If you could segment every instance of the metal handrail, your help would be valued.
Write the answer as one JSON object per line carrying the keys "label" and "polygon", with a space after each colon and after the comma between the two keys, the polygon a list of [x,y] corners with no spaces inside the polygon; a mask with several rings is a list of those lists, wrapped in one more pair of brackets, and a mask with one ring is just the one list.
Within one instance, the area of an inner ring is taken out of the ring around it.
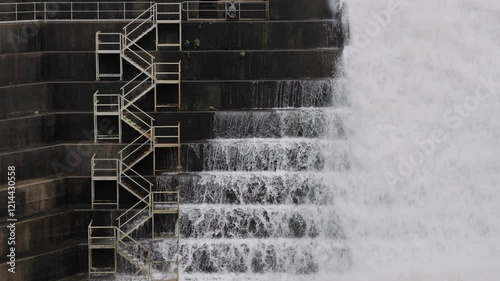
{"label": "metal handrail", "polygon": [[[121,33],[102,32],[98,31],[96,34],[96,40],[97,50],[101,50],[102,49],[98,46],[105,45],[116,45],[119,47],[115,49],[111,49],[112,52],[113,51],[121,51]],[[107,39],[108,35],[109,37],[114,36],[116,36],[118,40]],[[105,51],[110,51],[110,50],[102,50]]]}
{"label": "metal handrail", "polygon": [[[133,172],[135,175],[141,179],[146,182],[146,183],[149,187],[149,190],[141,186],[143,189],[144,190],[149,193],[152,191],[152,187],[155,185],[152,183],[137,172],[134,170],[129,166],[125,164],[124,165],[128,170]],[[137,184],[137,185],[141,185],[138,182],[129,176],[125,174],[125,176],[133,182]]]}
{"label": "metal handrail", "polygon": [[[121,235],[122,235],[129,239],[142,250],[146,252],[147,253],[147,257],[146,260],[147,264],[150,264],[152,254],[151,251],[138,242],[123,231],[121,229],[117,228],[118,244],[118,246],[120,242],[124,244],[125,244],[122,240]],[[140,258],[143,256],[139,255],[139,259]]]}
{"label": "metal handrail", "polygon": [[[135,82],[135,80],[142,75],[144,75],[144,73],[139,73],[139,74],[128,82],[123,86],[119,89],[122,90],[122,96],[123,94],[123,89],[129,85],[130,84],[134,82]],[[146,78],[145,80],[147,80]],[[149,67],[148,68],[149,70]]]}
{"label": "metal handrail", "polygon": [[[142,13],[129,23],[124,27],[122,28],[124,31],[124,35],[127,36],[128,32],[127,33],[127,28],[135,22],[139,20],[142,16],[148,12],[150,12],[151,9],[156,6],[156,4],[155,2],[152,6],[147,9],[142,12],[144,13]],[[133,32],[132,30],[131,32]],[[149,17],[148,18],[149,20]]]}
{"label": "metal handrail", "polygon": [[[91,177],[93,177],[95,173],[94,168],[94,160],[96,155],[95,152],[91,158]],[[93,222],[91,220],[91,223],[90,224]],[[88,226],[90,227],[90,225]]]}
{"label": "metal handrail", "polygon": [[[181,81],[181,61],[178,62],[157,63],[154,63],[154,67],[155,79],[158,80],[163,80],[165,79],[160,79],[159,76],[169,75],[174,76],[177,78],[175,80]],[[162,69],[163,69],[162,66],[171,67],[176,67],[176,69],[171,71],[158,71]]]}
{"label": "metal handrail", "polygon": [[[149,131],[153,125],[152,124],[154,120],[154,119],[147,115],[146,115],[149,119],[150,120],[150,124],[143,120],[127,108],[124,108],[122,105],[122,116],[123,114],[123,113],[127,113],[131,115],[137,119],[147,127],[144,131]],[[136,107],[133,103],[129,103],[128,106],[131,106]],[[140,133],[145,136],[146,136],[145,133],[141,132]],[[139,112],[140,112],[144,114],[146,113],[143,113],[139,108]]]}
{"label": "metal handrail", "polygon": [[[95,159],[95,153],[91,160],[92,161],[91,170],[91,175],[92,177],[96,176],[96,171],[115,171],[115,176],[118,176],[118,170],[119,166],[118,159],[112,158],[101,158]],[[113,165],[115,167],[109,168],[97,168],[98,162],[114,162]]]}
{"label": "metal handrail", "polygon": [[[116,228],[113,226],[92,226],[93,222],[93,220],[91,220],[88,226],[88,243],[89,247],[97,240],[104,240],[109,241],[111,238],[112,242],[107,244],[112,244],[114,245],[117,238],[116,232]],[[109,236],[93,236],[93,231],[97,229],[112,230],[113,230],[113,234]]]}
{"label": "metal handrail", "polygon": [[[154,25],[156,24],[156,4],[153,4],[150,8],[146,9],[142,14],[137,17],[123,28],[124,34],[127,38],[131,34],[137,30],[143,25],[151,20],[153,26]],[[135,28],[130,31],[126,29],[140,19],[144,20],[135,27]],[[142,16],[148,12],[151,13],[149,17],[145,19],[142,19]]]}
{"label": "metal handrail", "polygon": [[[130,3],[131,2],[82,2],[52,1],[50,2],[31,2],[9,3],[0,3],[0,8],[5,7],[1,10],[6,10],[6,12],[0,12],[0,23],[38,22],[39,21],[47,22],[52,21],[69,22],[122,21],[130,21],[136,19],[136,14],[145,10],[143,9],[138,9],[136,5],[146,5],[150,7],[156,3],[143,1]],[[89,9],[77,8],[85,6],[95,6],[95,9]],[[63,19],[54,17],[64,15]],[[68,8],[61,8],[61,6],[68,6]],[[128,4],[131,8],[127,9]],[[30,16],[26,18],[22,17]],[[6,20],[1,18],[7,18]],[[127,15],[132,14],[132,16]]]}
{"label": "metal handrail", "polygon": [[[178,190],[176,191],[155,191],[151,192],[151,207],[153,210],[157,210],[156,205],[157,204],[177,204],[177,210],[181,209],[180,208],[180,191]],[[156,201],[154,195],[156,194],[163,194],[170,195],[174,194],[178,195],[175,197],[178,198],[174,201]],[[178,187],[177,187],[178,189],[180,188]]]}
{"label": "metal handrail", "polygon": [[[124,35],[122,35],[122,37],[124,40],[122,52],[123,53],[128,50],[128,51],[133,53],[141,59],[146,63],[147,63],[148,67],[153,64],[154,64],[154,61],[155,57],[145,50],[140,46]],[[130,48],[133,45],[139,48],[139,50],[146,54],[150,58],[150,62],[144,58],[140,56],[138,52],[135,51]],[[127,39],[132,44],[128,45],[127,45]]]}
{"label": "metal handrail", "polygon": [[[156,14],[157,15],[156,19],[157,21],[161,21],[163,19],[159,18],[166,15],[174,15],[178,16],[174,20],[170,19],[172,21],[182,22],[182,3],[157,3]],[[160,11],[159,7],[174,7],[177,6],[177,10],[173,11]]]}
{"label": "metal handrail", "polygon": [[[122,216],[123,217],[134,210],[139,204],[144,202],[145,201],[149,202],[150,201],[148,197],[152,195],[149,194],[144,197],[138,202],[118,217],[117,216],[116,220],[118,223],[118,228],[120,229],[130,221],[135,218],[138,214],[147,208],[149,208],[149,206],[147,206],[138,211],[136,214],[129,219],[122,223],[121,220]],[[150,215],[150,212],[148,212],[148,215]]]}
{"label": "metal handrail", "polygon": [[[144,146],[148,144],[149,144],[150,148],[152,147],[152,141],[151,139],[147,139],[145,142],[140,144],[136,149],[129,153],[124,157],[123,156],[123,152],[127,149],[133,146],[137,146],[138,139],[142,138],[144,136],[141,136],[138,138],[133,142],[128,145],[123,149],[119,152],[120,160],[122,163],[122,165],[126,165],[123,162],[132,155]],[[151,129],[147,131],[148,134],[151,130]]]}
{"label": "metal handrail", "polygon": [[[135,77],[121,88],[122,92],[122,95],[125,99],[129,95],[139,87],[146,83],[151,83],[151,85],[154,85],[154,79],[152,76],[148,76],[147,78],[140,82],[136,82],[137,78],[144,74],[144,73],[141,72],[140,74]],[[126,93],[125,92],[125,88],[132,83],[138,83],[138,85],[137,85]],[[152,65],[145,69],[147,71],[154,66]],[[150,82],[148,81],[151,80]]]}
{"label": "metal handrail", "polygon": [[[94,94],[94,110],[97,111],[98,109],[98,107],[117,107],[117,110],[116,110],[118,113],[120,106],[120,95],[118,94],[100,94],[97,90]],[[116,99],[116,103],[111,103],[107,104],[99,103],[98,97],[115,97]]]}
{"label": "metal handrail", "polygon": [[[133,106],[136,109],[141,113],[143,114],[150,119],[151,123],[151,124],[147,126],[153,126],[153,121],[155,121],[155,119],[151,116],[139,108],[128,100],[126,98],[122,97],[122,110],[126,110],[126,108],[124,108],[124,103],[125,101],[128,102],[127,107],[129,106]],[[127,110],[129,112],[133,114],[131,111]]]}
{"label": "metal handrail", "polygon": [[[235,1],[182,1],[182,11],[187,12],[187,20],[227,20],[228,18],[229,7],[230,7],[234,4],[237,10],[239,20],[269,20],[269,1]],[[223,17],[209,18],[191,17],[191,12],[209,12],[224,13]],[[265,13],[265,17],[242,17],[242,12],[260,12]],[[199,4],[212,4],[216,6],[216,8],[204,9],[199,9]],[[261,5],[264,7],[261,9],[257,9],[253,8],[247,9],[241,8],[246,5]],[[196,6],[198,5],[198,8],[192,8],[193,4]]]}

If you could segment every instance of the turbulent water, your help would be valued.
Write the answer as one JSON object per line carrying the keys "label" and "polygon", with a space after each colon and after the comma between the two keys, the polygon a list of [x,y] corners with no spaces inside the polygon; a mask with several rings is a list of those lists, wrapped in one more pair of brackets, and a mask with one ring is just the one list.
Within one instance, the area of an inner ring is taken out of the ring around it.
{"label": "turbulent water", "polygon": [[[316,279],[331,273],[341,273],[350,266],[351,254],[334,203],[336,195],[332,186],[345,183],[344,173],[350,169],[349,148],[343,127],[343,121],[349,113],[345,107],[313,108],[300,107],[286,110],[280,109],[240,112],[215,112],[214,128],[216,138],[207,142],[186,144],[186,159],[197,159],[201,164],[195,167],[187,163],[185,168],[189,173],[182,176],[165,175],[158,179],[158,187],[181,186],[182,203],[180,219],[180,247],[168,240],[157,243],[156,247],[165,259],[170,259],[179,250],[182,266],[182,279],[187,280],[293,280]],[[325,179],[325,171],[337,172],[337,177],[334,181],[329,175]]]}
{"label": "turbulent water", "polygon": [[[454,281],[496,281],[500,275],[500,142],[500,101],[500,54],[500,2],[488,0],[349,0],[349,12],[351,39],[341,63],[342,75],[330,81],[287,83],[270,101],[254,100],[255,110],[243,112],[216,112],[214,127],[215,138],[205,143],[188,144],[186,154],[200,163],[186,163],[185,170],[196,172],[177,178],[166,175],[158,180],[159,187],[182,185],[180,227],[180,248],[166,241],[157,243],[157,250],[167,259],[180,250],[183,280],[233,280]],[[279,107],[273,110],[260,110],[263,104]],[[338,9],[337,1],[332,1],[332,9]]]}
{"label": "turbulent water", "polygon": [[351,31],[351,45],[346,47],[343,65],[345,76],[341,81],[349,100],[351,114],[344,124],[347,137],[352,149],[351,184],[337,186],[336,208],[353,260],[351,267],[334,280],[433,281],[491,281],[500,279],[500,117],[499,109],[500,77],[500,2],[492,0],[395,0],[348,0]]}

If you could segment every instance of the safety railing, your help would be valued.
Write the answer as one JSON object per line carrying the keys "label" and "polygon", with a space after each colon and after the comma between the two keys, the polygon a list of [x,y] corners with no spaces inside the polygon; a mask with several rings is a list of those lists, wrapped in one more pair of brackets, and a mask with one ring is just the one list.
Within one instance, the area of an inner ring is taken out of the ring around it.
{"label": "safety railing", "polygon": [[95,158],[96,154],[94,154],[91,159],[91,176],[94,178],[100,178],[105,177],[114,178],[118,179],[119,171],[118,173],[119,166],[118,159],[106,158]]}
{"label": "safety railing", "polygon": [[240,20],[245,21],[254,20],[269,20],[269,1],[184,1],[182,4],[182,9],[187,13],[187,20]]}
{"label": "safety railing", "polygon": [[[152,183],[136,171],[126,164],[122,163],[121,162],[122,166],[121,167],[122,171],[120,179],[119,179],[121,184],[125,183],[128,187],[132,184],[136,185],[138,189],[145,193],[149,194],[152,191],[153,183]],[[144,203],[148,203],[150,202],[146,202]]]}
{"label": "safety railing", "polygon": [[102,247],[114,247],[116,244],[116,236],[117,238],[116,228],[113,226],[93,226],[93,221],[90,221],[88,228],[88,245],[101,248]]}
{"label": "safety railing", "polygon": [[98,116],[119,116],[121,104],[120,99],[121,99],[120,95],[116,94],[107,94],[99,93],[99,91],[96,91],[93,96],[94,125],[94,142],[97,142],[97,140],[121,140],[121,126],[122,125],[118,124],[118,131],[108,127],[109,131],[102,131],[106,128],[100,128],[99,123]]}
{"label": "safety railing", "polygon": [[181,9],[182,4],[180,3],[158,3],[157,6],[157,21],[162,22],[169,22],[171,23],[176,22],[180,23],[182,19],[182,12],[181,14],[182,8]]}
{"label": "safety railing", "polygon": [[[122,95],[126,100],[130,101],[129,104],[133,104],[136,100],[140,98],[155,86],[155,83],[153,75],[153,65],[145,69],[146,72],[151,73],[152,76],[146,75],[142,72],[140,73],[121,88]],[[125,107],[128,107],[128,103]]]}
{"label": "safety railing", "polygon": [[96,34],[96,50],[100,53],[106,54],[107,53],[114,54],[118,53],[119,54],[121,50],[121,34],[119,33],[105,33],[98,31]]}
{"label": "safety railing", "polygon": [[109,94],[99,93],[99,91],[96,91],[93,96],[94,102],[94,112],[101,113],[119,113],[120,109],[120,95],[118,94]]}
{"label": "safety railing", "polygon": [[148,8],[135,19],[126,25],[123,29],[123,33],[125,37],[129,38],[132,42],[136,42],[141,38],[148,32],[155,27],[156,23],[156,11],[157,5],[155,4]]}
{"label": "safety railing", "polygon": [[169,144],[174,144],[180,146],[180,123],[176,124],[178,125],[172,126],[154,126],[153,128],[154,132],[153,133],[156,145]]}
{"label": "safety railing", "polygon": [[52,1],[48,2],[28,2],[6,3],[0,3],[0,23],[12,23],[35,22],[41,21],[46,22],[56,21],[59,22],[79,22],[112,21],[125,22],[134,20],[145,10],[149,8],[156,3],[150,1],[136,2],[121,1],[111,2],[80,2],[58,1]]}
{"label": "safety railing", "polygon": [[151,208],[149,204],[142,207],[138,207],[145,201],[150,203],[150,193],[141,200],[134,205],[116,219],[118,226],[118,228],[122,230],[135,226],[136,225],[132,225],[133,222],[137,222],[137,220],[144,219],[149,217],[151,213]]}
{"label": "safety railing", "polygon": [[[127,234],[120,229],[117,229],[118,242],[117,243],[118,246],[117,249],[120,254],[130,262],[140,269],[133,275],[138,275],[142,271],[148,275],[150,275],[150,268],[149,264],[151,263],[152,254],[151,250],[147,248]],[[126,254],[127,251],[130,254]]]}
{"label": "safety railing", "polygon": [[[145,69],[154,64],[155,57],[141,47],[130,39],[122,35],[122,56],[126,59],[128,58],[129,62],[140,69],[142,71],[146,73],[144,74],[152,75],[152,73],[147,73]],[[138,50],[133,50],[132,46],[133,47]]]}
{"label": "safety railing", "polygon": [[[153,144],[152,140],[146,137],[147,140],[143,140],[145,137],[142,135],[132,142],[119,152],[119,157],[121,166],[121,173],[123,173],[130,169],[141,157],[145,157],[147,153],[152,152],[153,148]],[[151,133],[151,129],[145,133],[147,134]]]}
{"label": "safety railing", "polygon": [[116,227],[112,226],[93,226],[93,220],[91,220],[88,226],[88,249],[89,253],[88,258],[88,270],[89,274],[112,274],[116,273],[117,266],[116,257],[115,259],[114,268],[99,268],[93,267],[93,257],[92,253],[93,249],[116,249],[117,245],[117,231]]}
{"label": "safety railing", "polygon": [[[127,99],[122,97],[121,100],[121,119],[127,122],[132,122],[136,124],[129,124],[135,128],[137,127],[141,130],[137,130],[143,134],[145,133],[140,131],[146,131],[153,127],[153,122],[156,120],[138,107],[133,103]],[[140,114],[145,118],[140,118],[136,113]],[[129,110],[130,107],[133,111]]]}
{"label": "safety railing", "polygon": [[180,195],[179,190],[175,191],[153,191],[151,198],[151,206],[153,213],[158,212],[156,213],[169,212],[178,212],[180,205]]}
{"label": "safety railing", "polygon": [[181,61],[177,62],[169,63],[156,63],[154,64],[154,68],[155,78],[158,83],[166,82],[167,81],[171,81],[176,83],[180,83],[181,79]]}
{"label": "safety railing", "polygon": [[122,41],[120,33],[103,33],[99,31],[95,34],[96,62],[96,79],[98,80],[101,78],[118,78],[122,79],[123,75],[122,71],[123,67],[121,58],[119,58],[119,65],[120,63],[119,71],[113,70],[113,73],[104,73],[101,69],[100,55],[115,55],[120,57],[122,52]]}

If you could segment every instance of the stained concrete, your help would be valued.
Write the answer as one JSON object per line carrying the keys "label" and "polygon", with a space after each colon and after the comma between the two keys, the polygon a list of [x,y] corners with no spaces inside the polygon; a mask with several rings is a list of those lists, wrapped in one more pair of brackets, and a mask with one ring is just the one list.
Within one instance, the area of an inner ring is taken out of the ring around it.
{"label": "stained concrete", "polygon": [[[0,153],[0,173],[4,174],[6,165],[15,165],[19,167],[18,181],[56,177],[51,182],[19,186],[20,214],[27,219],[18,229],[24,234],[20,242],[21,259],[17,261],[22,274],[16,275],[15,280],[55,280],[87,270],[85,240],[88,223],[92,219],[101,225],[111,224],[120,212],[78,210],[58,212],[60,207],[71,210],[89,201],[90,156],[97,152],[101,157],[114,157],[124,145],[111,145],[80,143],[83,129],[92,128],[92,94],[97,90],[115,92],[124,82],[96,82],[94,59],[95,31],[119,31],[124,23],[76,24],[42,24],[35,25],[0,25],[0,74],[0,102],[0,127],[8,136],[0,145],[12,151]],[[326,0],[283,0],[271,2],[271,22],[184,23],[185,52],[154,52],[159,60],[183,60],[183,110],[240,109],[257,106],[263,108],[276,106],[274,102],[290,94],[298,98],[290,100],[290,106],[300,106],[300,96],[306,94],[307,88],[301,89],[301,84],[290,85],[282,81],[328,79],[336,74],[336,61],[340,56],[345,39],[340,28],[340,13],[331,13]],[[185,113],[156,113],[154,118],[164,123],[182,121],[183,141],[202,140],[211,137],[213,112]],[[201,169],[204,160],[189,156],[186,143],[183,147],[183,167],[195,171]],[[326,86],[318,105],[325,104],[332,94]],[[125,64],[125,81],[136,73],[132,66]],[[151,48],[151,35],[143,39],[147,48]],[[151,111],[150,100],[144,99],[144,106]],[[129,127],[124,135],[134,137]],[[197,47],[193,43],[196,38],[201,42]],[[1,202],[0,209],[5,208],[5,203]],[[29,118],[17,119],[21,115]]]}

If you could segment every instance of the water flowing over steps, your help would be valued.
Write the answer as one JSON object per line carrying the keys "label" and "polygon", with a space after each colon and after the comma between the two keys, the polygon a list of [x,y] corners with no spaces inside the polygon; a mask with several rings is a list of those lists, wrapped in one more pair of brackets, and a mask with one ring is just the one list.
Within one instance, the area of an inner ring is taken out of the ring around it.
{"label": "water flowing over steps", "polygon": [[[350,258],[349,251],[344,242],[340,242],[329,239],[293,238],[270,238],[268,239],[182,239],[180,245],[181,261],[185,274],[204,273],[217,273],[217,277],[222,277],[226,274],[241,273],[252,273],[258,276],[265,273],[282,273],[306,275],[312,276],[323,271],[325,267],[337,273],[344,270],[350,265]],[[155,247],[159,252],[167,254],[175,250],[177,246],[166,242],[158,242]]]}
{"label": "water flowing over steps", "polygon": [[180,220],[180,232],[183,238],[277,238],[297,238],[308,237],[313,238],[322,237],[338,239],[344,239],[346,235],[342,232],[339,219],[333,207],[300,204],[296,205],[230,205],[195,205],[184,205]]}
{"label": "water flowing over steps", "polygon": [[[328,181],[322,178],[322,174],[315,172],[203,172],[194,174],[185,174],[180,177],[172,176],[165,176],[157,178],[157,187],[161,189],[165,189],[171,186],[179,185],[184,187],[181,191],[181,196],[183,204],[305,204],[324,205],[333,200],[334,196],[333,192],[327,187]],[[337,184],[343,184],[341,175],[339,175]]]}
{"label": "water flowing over steps", "polygon": [[299,137],[314,138],[323,137],[328,135],[329,139],[344,139],[346,134],[342,123],[348,111],[346,108],[327,109],[309,108],[296,108],[298,109],[275,110],[260,110],[240,112],[229,111],[223,112],[217,112],[213,129],[215,138],[243,138],[247,137],[258,138]]}
{"label": "water flowing over steps", "polygon": [[138,259],[135,254],[128,252],[130,251],[125,250],[122,250],[118,251],[118,253],[130,262],[134,264],[140,268],[143,271],[147,273],[149,272],[148,266],[145,262]]}
{"label": "water flowing over steps", "polygon": [[[197,143],[185,144],[187,162],[185,166],[186,171],[191,171],[191,166],[201,162],[204,171],[301,171],[320,171],[327,168],[339,171],[345,171],[350,169],[349,152],[349,147],[347,142],[341,140],[335,141],[302,138],[270,139],[261,138],[259,139],[219,139],[203,143]],[[189,160],[195,161],[191,164]]]}
{"label": "water flowing over steps", "polygon": [[[331,108],[302,108],[216,112],[214,122],[214,139],[205,142],[185,144],[183,148],[184,168],[187,172],[178,178],[167,174],[157,178],[157,188],[164,189],[177,184],[182,185],[182,212],[180,218],[180,245],[173,245],[167,241],[157,243],[154,250],[167,256],[176,249],[180,249],[183,280],[281,280],[286,276],[287,280],[310,280],[322,275],[342,272],[351,265],[351,257],[340,219],[333,204],[334,198],[338,195],[336,187],[348,183],[349,179],[345,174],[349,172],[351,164],[344,121],[350,110],[342,106]],[[324,177],[325,170],[338,174],[337,178],[333,183],[331,177]],[[197,159],[201,164],[201,169],[193,167],[188,159]]]}

